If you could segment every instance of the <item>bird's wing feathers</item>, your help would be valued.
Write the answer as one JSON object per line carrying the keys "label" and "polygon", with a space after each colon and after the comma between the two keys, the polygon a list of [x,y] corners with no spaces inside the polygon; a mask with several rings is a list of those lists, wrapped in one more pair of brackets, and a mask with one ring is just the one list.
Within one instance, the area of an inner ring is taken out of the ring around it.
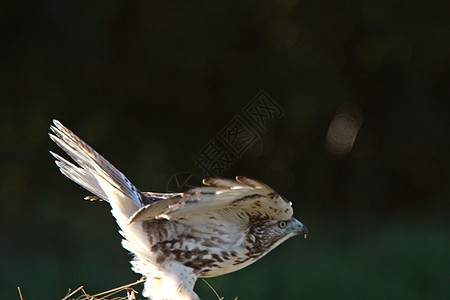
{"label": "bird's wing feathers", "polygon": [[270,220],[286,220],[292,217],[293,211],[290,203],[276,193],[268,186],[247,177],[238,176],[234,182],[234,180],[219,178],[208,178],[203,181],[206,187],[195,188],[171,198],[161,200],[141,208],[130,218],[129,223],[153,219],[162,218],[174,220],[181,218],[186,218],[190,215],[214,211],[226,210],[228,214],[239,214],[240,219],[252,223]]}
{"label": "bird's wing feathers", "polygon": [[65,175],[101,198],[106,198],[104,193],[97,194],[98,189],[87,188],[91,183],[81,183],[86,178],[83,176],[89,173],[93,179],[92,173],[94,174],[107,182],[113,187],[135,202],[138,207],[142,206],[141,201],[137,200],[142,197],[140,194],[127,178],[108,161],[91,147],[58,121],[54,119],[54,126],[50,126],[54,134],[49,134],[50,138],[70,156],[70,157],[83,168],[79,168],[59,156],[53,153],[62,172],[66,171]]}
{"label": "bird's wing feathers", "polygon": [[139,224],[127,224],[128,219],[141,207],[147,203],[143,194],[139,192],[127,178],[110,163],[71,131],[56,120],[54,120],[54,126],[50,126],[54,134],[50,134],[50,138],[70,156],[78,165],[71,163],[57,154],[52,153],[62,173],[72,180],[96,195],[96,196],[109,202],[112,208],[111,211],[121,229],[122,234],[134,247],[134,253],[139,249],[147,249],[150,247],[147,235]]}
{"label": "bird's wing feathers", "polygon": [[107,197],[97,180],[92,173],[82,168],[76,166],[70,162],[60,156],[56,153],[50,152],[55,158],[55,162],[60,169],[61,172],[66,176],[89,191],[93,193],[102,199],[107,199]]}

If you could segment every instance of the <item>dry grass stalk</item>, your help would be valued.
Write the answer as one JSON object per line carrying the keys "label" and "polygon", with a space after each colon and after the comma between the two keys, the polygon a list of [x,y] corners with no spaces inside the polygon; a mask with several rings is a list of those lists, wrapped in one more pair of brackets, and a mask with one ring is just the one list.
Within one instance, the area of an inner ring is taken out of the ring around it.
{"label": "dry grass stalk", "polygon": [[[73,291],[69,291],[67,295],[60,300],[136,300],[135,295],[139,293],[131,287],[146,281],[142,278],[135,282],[103,292],[93,295],[86,293],[83,286],[81,286]],[[117,296],[118,293],[125,293],[126,291],[126,296]]]}
{"label": "dry grass stalk", "polygon": [[[135,282],[103,292],[94,295],[90,295],[84,290],[84,286],[79,287],[73,291],[69,290],[66,296],[60,300],[136,300],[135,294],[139,293],[131,287],[145,282],[145,278],[141,278],[141,279]],[[212,290],[219,300],[224,300],[224,297],[220,297],[216,291],[206,280],[202,278],[202,279]],[[127,295],[125,296],[121,296],[111,297],[118,293],[126,291]],[[21,300],[24,300],[22,295],[21,288],[17,287],[19,294]],[[78,295],[81,291],[82,295]],[[238,300],[237,296],[234,300]]]}
{"label": "dry grass stalk", "polygon": [[23,298],[20,286],[17,287],[20,299],[23,300]]}

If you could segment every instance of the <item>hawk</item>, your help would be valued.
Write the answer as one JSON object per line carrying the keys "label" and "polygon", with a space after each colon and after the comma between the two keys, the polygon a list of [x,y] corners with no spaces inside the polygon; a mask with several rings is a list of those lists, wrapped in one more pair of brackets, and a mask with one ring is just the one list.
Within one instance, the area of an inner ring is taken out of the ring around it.
{"label": "hawk", "polygon": [[256,180],[237,175],[236,180],[220,178],[209,178],[202,180],[205,186],[191,189],[183,193],[165,193],[141,192],[119,171],[110,163],[76,135],[58,121],[54,119],[50,138],[72,158],[77,165],[52,152],[58,166],[63,174],[95,195],[86,199],[99,199],[109,202],[112,214],[116,220],[123,238],[122,245],[133,254],[132,269],[146,278],[143,295],[154,300],[191,300],[199,298],[193,290],[197,278],[218,276],[244,268],[262,257],[290,237],[301,234],[306,237],[307,229],[301,222],[292,217],[293,213],[291,203],[275,192],[268,186]]}

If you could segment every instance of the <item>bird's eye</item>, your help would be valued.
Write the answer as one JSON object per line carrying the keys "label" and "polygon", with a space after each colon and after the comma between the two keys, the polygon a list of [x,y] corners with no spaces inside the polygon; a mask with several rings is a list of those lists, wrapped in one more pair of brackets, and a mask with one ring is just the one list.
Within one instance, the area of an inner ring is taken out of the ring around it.
{"label": "bird's eye", "polygon": [[283,229],[287,226],[287,222],[285,221],[282,221],[278,222],[278,224],[279,228]]}

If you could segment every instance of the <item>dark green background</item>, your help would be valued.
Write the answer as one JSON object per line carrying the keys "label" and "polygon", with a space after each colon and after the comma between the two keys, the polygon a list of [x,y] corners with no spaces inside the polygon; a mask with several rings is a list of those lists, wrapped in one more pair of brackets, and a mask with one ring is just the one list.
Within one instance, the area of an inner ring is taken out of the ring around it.
{"label": "dark green background", "polygon": [[[309,239],[290,239],[257,263],[241,271],[208,280],[225,299],[293,299],[446,299],[450,298],[449,185],[449,33],[448,10],[443,1],[311,1],[2,1],[0,5],[0,98],[0,173],[1,299],[18,299],[16,287],[21,286],[25,300],[62,298],[68,289],[84,285],[92,294],[139,279],[129,268],[129,255],[121,247],[117,228],[106,203],[91,203],[81,200],[87,193],[59,173],[48,150],[59,151],[47,136],[51,119],[58,118],[122,170],[141,190],[164,191],[170,178],[179,171],[201,175],[192,158],[227,125],[260,90],[265,90],[285,111],[284,117],[271,121],[258,143],[262,152],[236,161],[224,176],[247,175],[266,182],[293,202],[296,217],[304,222],[310,230]],[[325,136],[334,114],[347,103],[359,109],[363,122],[351,153],[335,156],[325,148]],[[204,300],[216,297],[201,280],[195,289]]]}

